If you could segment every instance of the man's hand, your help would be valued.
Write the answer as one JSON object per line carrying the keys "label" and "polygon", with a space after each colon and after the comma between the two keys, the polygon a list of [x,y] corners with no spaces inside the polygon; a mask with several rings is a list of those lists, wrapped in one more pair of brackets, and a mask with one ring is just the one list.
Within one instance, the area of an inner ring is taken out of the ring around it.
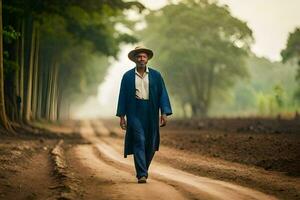
{"label": "man's hand", "polygon": [[126,121],[124,116],[123,116],[121,117],[120,118],[120,127],[124,130],[126,130]]}
{"label": "man's hand", "polygon": [[161,114],[160,121],[160,127],[162,127],[166,126],[167,122],[167,116],[168,115],[164,114],[162,116]]}

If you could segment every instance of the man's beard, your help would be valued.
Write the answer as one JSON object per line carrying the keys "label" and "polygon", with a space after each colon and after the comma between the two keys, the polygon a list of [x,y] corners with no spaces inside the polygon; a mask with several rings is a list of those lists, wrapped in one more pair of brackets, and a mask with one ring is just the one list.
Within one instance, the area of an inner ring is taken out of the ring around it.
{"label": "man's beard", "polygon": [[145,63],[138,62],[137,65],[138,63],[138,67],[146,67],[146,63],[147,65],[146,61]]}

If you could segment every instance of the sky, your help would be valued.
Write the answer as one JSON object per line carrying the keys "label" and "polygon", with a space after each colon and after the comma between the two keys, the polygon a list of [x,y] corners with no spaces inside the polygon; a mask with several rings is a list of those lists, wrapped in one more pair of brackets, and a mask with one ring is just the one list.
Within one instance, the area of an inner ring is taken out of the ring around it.
{"label": "sky", "polygon": [[231,0],[221,0],[218,2],[229,5],[232,15],[246,22],[253,31],[255,42],[251,50],[259,56],[263,56],[268,58],[273,61],[280,61],[280,51],[285,48],[287,39],[290,32],[293,32],[297,26],[300,27],[300,14],[299,10],[300,6],[300,0]]}
{"label": "sky", "polygon": [[[219,0],[219,4],[224,5],[224,4],[228,5],[232,15],[246,22],[248,26],[252,29],[255,41],[251,48],[256,55],[265,57],[273,61],[280,61],[280,52],[286,45],[286,43],[289,33],[294,31],[296,27],[300,27],[300,14],[299,10],[300,6],[300,0],[223,0]],[[78,108],[74,113],[73,118],[107,116],[114,116],[116,107],[119,90],[120,80],[125,71],[135,66],[134,63],[128,60],[127,53],[135,46],[128,45],[124,45],[119,55],[118,60],[112,62],[111,66],[109,68],[104,82],[99,85],[99,91],[97,97],[90,97],[85,104]],[[168,3],[168,0],[138,0],[147,7],[154,10],[162,7]]]}

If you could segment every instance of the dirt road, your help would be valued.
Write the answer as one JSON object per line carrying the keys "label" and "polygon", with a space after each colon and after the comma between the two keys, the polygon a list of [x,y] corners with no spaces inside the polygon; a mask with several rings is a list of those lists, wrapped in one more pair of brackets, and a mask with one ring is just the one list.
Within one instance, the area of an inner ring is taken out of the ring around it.
{"label": "dirt road", "polygon": [[[142,185],[136,184],[136,180],[134,174],[133,159],[124,159],[122,152],[116,151],[121,147],[113,148],[114,144],[109,144],[109,140],[105,140],[105,136],[108,131],[101,123],[101,121],[81,121],[80,132],[83,137],[92,144],[88,146],[80,146],[74,149],[74,155],[77,157],[85,171],[91,170],[95,177],[98,177],[104,181],[113,183],[110,187],[106,186],[105,192],[108,198],[112,199],[116,196],[122,199],[137,199],[141,198],[146,199],[226,199],[276,199],[276,198],[248,188],[221,181],[214,180],[209,178],[196,176],[192,174],[176,169],[172,167],[155,162],[153,162],[150,171],[150,176],[148,184]],[[97,137],[102,133],[102,137]]]}
{"label": "dirt road", "polygon": [[50,125],[43,128],[57,134],[51,137],[39,136],[33,136],[22,138],[3,138],[0,143],[0,199],[101,199],[194,199],[204,200],[217,199],[227,200],[244,199],[258,199],[262,200],[283,199],[295,199],[299,198],[300,180],[296,177],[289,177],[279,173],[267,171],[259,168],[231,162],[216,158],[203,156],[191,151],[186,151],[162,145],[159,152],[157,152],[151,165],[147,184],[137,184],[132,156],[123,157],[123,141],[124,133],[117,127],[104,120],[85,120],[83,121],[71,121],[60,126]]}

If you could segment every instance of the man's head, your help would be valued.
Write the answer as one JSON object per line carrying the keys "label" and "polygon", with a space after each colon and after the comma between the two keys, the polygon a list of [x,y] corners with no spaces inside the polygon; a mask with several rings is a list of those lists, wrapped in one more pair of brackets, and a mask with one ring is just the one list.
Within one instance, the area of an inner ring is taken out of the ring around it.
{"label": "man's head", "polygon": [[141,53],[137,53],[135,57],[135,62],[138,67],[146,67],[146,65],[148,62],[148,54],[143,52],[139,52]]}
{"label": "man's head", "polygon": [[129,59],[136,63],[137,66],[141,67],[145,67],[149,60],[153,57],[153,53],[152,50],[140,47],[136,47],[134,50],[130,51],[128,55]]}

